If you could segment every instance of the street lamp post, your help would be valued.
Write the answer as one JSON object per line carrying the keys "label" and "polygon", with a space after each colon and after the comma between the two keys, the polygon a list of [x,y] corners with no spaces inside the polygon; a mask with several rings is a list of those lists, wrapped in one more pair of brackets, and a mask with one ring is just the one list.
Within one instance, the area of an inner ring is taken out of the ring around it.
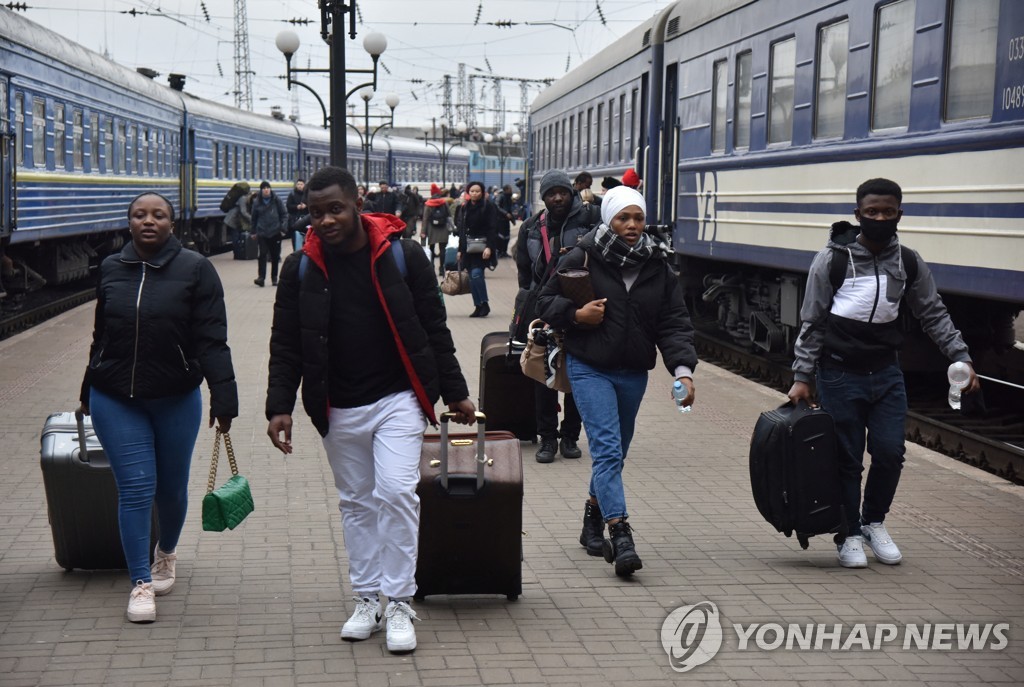
{"label": "street lamp post", "polygon": [[510,140],[513,146],[518,147],[521,141],[521,135],[515,132],[510,139],[506,131],[502,131],[497,134],[499,145],[500,177],[500,186],[504,189],[504,165],[509,156],[505,148],[505,144],[506,140]]}
{"label": "street lamp post", "polygon": [[390,110],[389,121],[378,126],[371,132],[369,126],[369,103],[376,94],[372,88],[364,87],[359,94],[364,101],[364,129],[361,133],[357,128],[349,124],[359,135],[364,154],[364,182],[368,188],[370,184],[369,165],[369,155],[375,135],[381,130],[388,127],[393,127],[394,119],[394,111],[400,102],[399,95],[390,92],[384,99]]}
{"label": "street lamp post", "polygon": [[[380,55],[387,49],[387,39],[380,33],[370,33],[364,38],[363,46],[373,59],[373,67],[366,69],[346,69],[344,36],[345,32],[345,13],[349,14],[349,37],[355,40],[355,1],[345,2],[338,0],[319,0],[321,15],[321,35],[330,46],[329,68],[293,68],[290,61],[301,43],[295,31],[285,30],[278,34],[274,43],[286,58],[286,77],[288,89],[294,84],[302,87],[314,94],[323,112],[324,128],[330,128],[330,154],[331,164],[347,168],[347,150],[345,130],[345,103],[351,94],[364,86],[377,87],[377,68]],[[313,88],[292,78],[293,73],[328,73],[330,80],[330,109],[326,108],[323,101]],[[372,75],[372,80],[345,92],[345,75],[355,73]]]}
{"label": "street lamp post", "polygon": [[449,154],[454,147],[462,142],[468,128],[465,122],[460,121],[455,125],[455,129],[458,139],[449,146],[447,144],[447,124],[443,123],[441,125],[442,135],[440,148],[428,139],[424,139],[425,144],[433,148],[438,151],[441,164],[442,187],[447,187],[446,170],[446,163]]}

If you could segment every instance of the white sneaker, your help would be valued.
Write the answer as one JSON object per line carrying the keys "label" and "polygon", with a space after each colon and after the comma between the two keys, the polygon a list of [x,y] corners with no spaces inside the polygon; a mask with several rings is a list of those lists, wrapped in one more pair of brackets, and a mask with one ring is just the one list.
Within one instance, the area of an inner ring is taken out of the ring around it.
{"label": "white sneaker", "polygon": [[417,646],[415,630],[411,622],[419,619],[407,602],[390,601],[385,612],[387,633],[387,648],[391,653],[408,652],[413,651]]}
{"label": "white sneaker", "polygon": [[861,532],[865,541],[872,551],[879,562],[890,565],[895,565],[901,562],[902,556],[900,551],[893,541],[886,529],[884,523],[872,523],[861,526]]}
{"label": "white sneaker", "polygon": [[382,621],[381,606],[379,599],[358,596],[353,598],[356,602],[355,612],[343,626],[340,633],[342,639],[353,641],[368,639],[373,633],[382,629],[383,625]]}
{"label": "white sneaker", "polygon": [[170,592],[175,582],[175,575],[176,553],[165,553],[157,546],[155,550],[154,562],[151,567],[151,573],[153,589],[156,595],[164,595]]}
{"label": "white sneaker", "polygon": [[139,581],[132,590],[127,610],[127,616],[129,621],[135,623],[147,623],[155,621],[156,615],[155,594],[152,583],[148,583]]}
{"label": "white sneaker", "polygon": [[843,544],[837,546],[838,554],[838,559],[841,566],[849,568],[863,568],[867,567],[867,559],[863,547],[863,537],[859,535],[853,535],[846,538]]}

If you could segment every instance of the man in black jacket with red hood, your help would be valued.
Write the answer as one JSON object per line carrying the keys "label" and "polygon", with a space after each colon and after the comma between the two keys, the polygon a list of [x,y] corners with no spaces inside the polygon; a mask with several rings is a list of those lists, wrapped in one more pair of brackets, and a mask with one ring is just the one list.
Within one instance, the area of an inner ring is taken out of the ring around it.
{"label": "man in black jacket with red hood", "polygon": [[[326,166],[308,181],[308,206],[313,230],[301,252],[290,255],[283,265],[274,311],[266,411],[270,439],[284,454],[291,453],[291,417],[300,381],[304,407],[322,438],[337,487],[356,609],[341,630],[343,640],[364,640],[386,625],[388,650],[405,653],[417,647],[410,601],[416,590],[415,578],[420,502],[416,494],[423,431],[427,420],[435,424],[434,405],[440,395],[460,422],[473,424],[475,409],[456,357],[432,266],[416,242],[399,240],[405,224],[390,214],[359,214],[362,206],[353,177],[344,169]],[[386,611],[377,594],[389,598]]]}

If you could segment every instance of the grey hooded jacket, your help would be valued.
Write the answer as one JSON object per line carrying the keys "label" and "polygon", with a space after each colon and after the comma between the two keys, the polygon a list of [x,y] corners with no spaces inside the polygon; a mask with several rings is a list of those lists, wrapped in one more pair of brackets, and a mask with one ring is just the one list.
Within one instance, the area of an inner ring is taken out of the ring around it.
{"label": "grey hooded jacket", "polygon": [[[801,312],[802,330],[794,345],[794,381],[810,383],[817,365],[865,373],[876,371],[895,363],[903,338],[898,319],[899,302],[905,298],[910,311],[943,354],[952,361],[972,362],[960,332],[953,324],[937,291],[929,268],[916,251],[918,278],[908,287],[897,236],[893,238],[878,257],[856,241],[842,246],[832,241],[812,260]],[[845,279],[835,294],[828,276],[835,249],[847,251],[849,258]]]}

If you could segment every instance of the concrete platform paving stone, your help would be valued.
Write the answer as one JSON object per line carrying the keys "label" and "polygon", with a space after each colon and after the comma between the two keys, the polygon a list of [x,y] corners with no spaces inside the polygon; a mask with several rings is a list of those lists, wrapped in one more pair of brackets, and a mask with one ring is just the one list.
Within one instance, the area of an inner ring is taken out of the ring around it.
{"label": "concrete platform paving stone", "polygon": [[[417,605],[419,649],[410,656],[389,655],[382,634],[362,643],[341,642],[337,630],[352,609],[335,492],[320,440],[306,418],[296,414],[295,455],[285,459],[268,443],[263,410],[273,289],[252,286],[255,263],[213,258],[225,286],[241,410],[231,432],[242,472],[251,479],[257,511],[233,533],[201,533],[199,515],[213,433],[202,428],[190,483],[191,509],[179,548],[178,581],[172,594],[158,599],[158,622],[135,626],[123,618],[129,584],[123,572],[64,572],[55,564],[38,462],[39,432],[48,413],[75,408],[94,310],[88,304],[0,344],[0,471],[0,685],[380,685],[662,685],[689,680],[715,685],[1024,684],[1024,598],[1023,489],[912,445],[888,527],[906,554],[901,566],[870,565],[861,571],[840,569],[828,538],[815,538],[807,552],[763,523],[750,497],[746,459],[751,428],[759,412],[782,402],[783,396],[705,363],[697,371],[697,405],[687,417],[678,415],[668,399],[669,379],[663,368],[653,371],[626,469],[627,498],[644,567],[632,580],[619,580],[602,559],[587,556],[576,540],[590,467],[584,441],[584,459],[541,465],[533,461],[534,445],[523,445],[525,478],[523,596],[512,604],[501,597],[432,597]],[[744,651],[733,624],[840,624],[843,642],[857,625],[896,624],[901,639],[868,650],[766,650],[750,642]],[[479,341],[485,333],[505,328],[516,288],[514,266],[507,259],[487,275],[492,317],[470,320],[470,296],[446,298],[450,324],[474,401],[478,387]],[[724,639],[717,655],[685,674],[673,671],[660,636],[662,623],[674,609],[704,601],[718,605]],[[907,624],[1008,622],[1008,644],[1002,650],[925,650],[901,646]]]}

